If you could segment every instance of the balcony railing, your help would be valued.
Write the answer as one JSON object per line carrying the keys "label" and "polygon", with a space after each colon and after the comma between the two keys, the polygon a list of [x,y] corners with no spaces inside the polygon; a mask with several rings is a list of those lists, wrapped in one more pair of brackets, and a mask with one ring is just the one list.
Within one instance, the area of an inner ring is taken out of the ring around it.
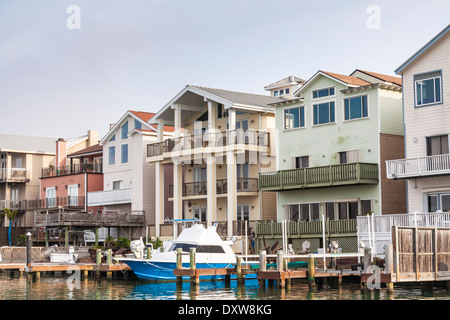
{"label": "balcony railing", "polygon": [[30,169],[22,168],[4,168],[0,169],[0,182],[28,182],[29,180],[30,173]]}
{"label": "balcony railing", "polygon": [[[195,196],[207,196],[207,181],[200,181],[194,182],[184,183],[182,189],[182,197]],[[237,178],[237,192],[258,192],[258,178]],[[228,179],[220,179],[216,181],[216,194],[227,194],[228,186]],[[173,197],[173,185],[169,185],[169,197]]]}
{"label": "balcony railing", "polygon": [[41,199],[36,199],[15,201],[5,200],[0,200],[0,210],[4,208],[8,208],[12,210],[16,210],[23,211],[39,209],[48,209],[62,207],[83,208],[85,203],[85,196],[67,196],[65,197],[60,197]]}
{"label": "balcony railing", "polygon": [[120,189],[116,190],[113,190],[93,192],[88,192],[88,206],[100,206],[109,205],[122,204],[131,203],[131,189]]}
{"label": "balcony railing", "polygon": [[[300,221],[298,222],[287,222],[287,236],[323,236],[323,221]],[[357,235],[357,219],[349,219],[347,220],[329,220],[325,221],[325,232],[327,236],[334,235]],[[258,222],[256,225],[256,233],[260,236],[269,236],[273,237],[283,235],[282,227],[283,229],[282,223],[269,222],[271,223],[263,222]]]}
{"label": "balcony railing", "polygon": [[219,147],[236,144],[241,144],[270,147],[270,133],[265,131],[257,131],[249,129],[248,130],[236,129],[238,130],[211,133],[207,132],[202,134],[192,135],[188,135],[180,138],[168,139],[162,142],[147,145],[147,157],[159,156],[167,152],[196,149],[196,148],[215,147]]}
{"label": "balcony railing", "polygon": [[404,178],[409,178],[425,176],[446,175],[450,175],[450,154],[443,154],[441,155],[437,155],[395,160],[390,160],[386,161],[387,178],[391,179]]}
{"label": "balcony railing", "polygon": [[67,166],[55,167],[51,167],[42,169],[41,178],[55,177],[75,174],[88,173],[102,173],[102,163],[84,163],[82,164],[78,164]]}
{"label": "balcony railing", "polygon": [[300,189],[318,187],[325,187],[358,184],[378,184],[378,165],[370,163],[350,163],[345,164],[307,168],[284,170],[273,172],[259,174],[259,189],[263,191],[271,191],[295,189]]}
{"label": "balcony railing", "polygon": [[142,226],[144,222],[144,212],[142,211],[125,212],[113,211],[104,211],[99,214],[93,213],[95,214],[84,212],[61,212],[49,213],[35,213],[34,218],[34,226],[50,226],[69,225],[92,226],[103,226],[107,225],[112,226],[116,225],[137,226]]}

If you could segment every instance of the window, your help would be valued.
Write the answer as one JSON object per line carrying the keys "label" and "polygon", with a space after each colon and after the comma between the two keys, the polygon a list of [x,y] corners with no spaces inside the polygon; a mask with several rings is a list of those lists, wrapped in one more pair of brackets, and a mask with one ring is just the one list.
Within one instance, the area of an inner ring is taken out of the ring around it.
{"label": "window", "polygon": [[360,160],[360,150],[352,150],[350,151],[338,152],[339,164],[354,163],[359,162]]}
{"label": "window", "polygon": [[306,203],[302,204],[297,204],[289,205],[287,210],[288,210],[287,214],[290,221],[312,221],[319,220],[320,212],[319,208],[319,203]]}
{"label": "window", "polygon": [[68,188],[68,200],[69,206],[77,206],[78,204],[78,195],[79,189],[78,185],[69,185]]}
{"label": "window", "polygon": [[117,181],[112,181],[113,186],[113,190],[119,190],[123,188],[123,180],[115,180]]}
{"label": "window", "polygon": [[284,95],[284,89],[280,89],[280,96]]}
{"label": "window", "polygon": [[274,91],[274,96],[277,97],[278,95],[278,90]]}
{"label": "window", "polygon": [[446,154],[450,153],[449,152],[448,135],[442,135],[440,136],[428,137],[426,138],[427,146],[427,156]]}
{"label": "window", "polygon": [[338,209],[339,219],[342,220],[352,219],[356,219],[356,218],[358,214],[358,206],[357,202],[342,202],[338,204]]}
{"label": "window", "polygon": [[128,135],[128,120],[121,128],[121,139],[127,139]]}
{"label": "window", "polygon": [[136,119],[135,118],[134,125],[135,129],[142,129],[142,123]]}
{"label": "window", "polygon": [[108,141],[110,142],[114,142],[115,140],[115,135],[113,135],[113,137]]}
{"label": "window", "polygon": [[444,212],[449,212],[450,210],[450,194],[429,194],[427,195],[428,201],[428,212],[435,212],[439,210],[443,211]]}
{"label": "window", "polygon": [[128,163],[128,144],[124,144],[122,145],[121,146],[121,163]]}
{"label": "window", "polygon": [[108,160],[108,164],[110,165],[114,165],[115,163],[115,146],[110,146],[109,149]]}
{"label": "window", "polygon": [[249,205],[238,205],[237,208],[237,220],[249,220],[250,214],[250,209]]}
{"label": "window", "polygon": [[295,169],[301,168],[305,168],[309,167],[309,156],[301,156],[297,157],[293,157],[293,165]]}
{"label": "window", "polygon": [[344,100],[345,116],[345,120],[364,118],[368,117],[367,95],[356,97],[345,99]]}
{"label": "window", "polygon": [[219,103],[217,105],[217,119],[220,119],[225,117],[225,112],[224,105]]}
{"label": "window", "polygon": [[361,200],[361,202],[362,214],[364,215],[368,213],[372,212],[372,201],[370,200]]}
{"label": "window", "polygon": [[48,187],[50,188],[46,188],[46,198],[47,206],[50,207],[55,207],[56,205],[56,187]]}
{"label": "window", "polygon": [[199,253],[225,253],[223,247],[216,245],[201,245],[197,248],[196,252]]}
{"label": "window", "polygon": [[440,103],[442,102],[442,78],[441,71],[437,71],[428,73],[416,75],[414,76],[415,90],[415,103],[416,107],[420,107],[433,104]]}
{"label": "window", "polygon": [[288,95],[290,91],[289,88],[286,88],[285,90],[285,94]]}
{"label": "window", "polygon": [[173,244],[170,248],[169,251],[175,251],[179,248],[183,249],[182,250],[182,252],[190,252],[191,247],[192,248],[196,248],[195,249],[199,246],[198,245],[185,243],[175,243],[177,244]]}
{"label": "window", "polygon": [[335,214],[335,207],[334,202],[327,202],[325,206],[326,212],[326,216],[328,220],[334,220],[336,219]]}
{"label": "window", "polygon": [[199,221],[204,222],[206,221],[207,213],[207,208],[205,207],[194,207],[193,210],[195,219],[199,219]]}
{"label": "window", "polygon": [[287,109],[284,110],[284,124],[285,122],[284,128],[287,129],[291,129],[296,128],[305,127],[305,118],[304,107],[302,106],[303,107],[299,107]]}
{"label": "window", "polygon": [[324,103],[313,105],[314,121],[314,125],[318,125],[322,124],[331,123],[335,122],[335,103],[333,102],[326,102],[328,103]]}
{"label": "window", "polygon": [[313,99],[321,98],[323,97],[334,96],[335,92],[334,87],[329,87],[331,88],[326,88],[312,91]]}

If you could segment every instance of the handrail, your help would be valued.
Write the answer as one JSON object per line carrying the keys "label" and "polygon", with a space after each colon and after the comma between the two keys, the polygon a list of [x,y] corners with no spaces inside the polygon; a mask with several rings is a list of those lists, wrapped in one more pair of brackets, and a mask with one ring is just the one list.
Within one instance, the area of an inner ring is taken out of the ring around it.
{"label": "handrail", "polygon": [[401,178],[405,178],[417,176],[421,176],[441,174],[450,174],[450,154],[444,154],[438,155],[426,156],[402,159],[390,160],[386,160],[386,170],[387,178],[392,179]]}

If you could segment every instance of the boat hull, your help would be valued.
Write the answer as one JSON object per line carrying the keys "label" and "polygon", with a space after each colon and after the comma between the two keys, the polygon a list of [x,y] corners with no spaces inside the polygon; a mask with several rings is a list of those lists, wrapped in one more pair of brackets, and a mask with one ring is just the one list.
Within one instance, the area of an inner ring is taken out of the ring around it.
{"label": "boat hull", "polygon": [[[168,281],[175,281],[176,277],[174,274],[174,269],[176,269],[176,263],[172,262],[159,262],[143,259],[131,259],[127,260],[121,260],[124,262],[131,268],[136,276],[141,280]],[[196,269],[219,268],[229,268],[234,267],[234,264],[228,263],[196,263]],[[225,278],[225,276],[217,275],[204,275],[200,276],[200,280],[221,280]],[[189,268],[189,263],[183,263],[183,268]],[[246,276],[246,278],[256,277],[255,273]],[[183,280],[188,280],[190,277],[183,277]],[[237,277],[232,275],[231,278],[232,279]]]}

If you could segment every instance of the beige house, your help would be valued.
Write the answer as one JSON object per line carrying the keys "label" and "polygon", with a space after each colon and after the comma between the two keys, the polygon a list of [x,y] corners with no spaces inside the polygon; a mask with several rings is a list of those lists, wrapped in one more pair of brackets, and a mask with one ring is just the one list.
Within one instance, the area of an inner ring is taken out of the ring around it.
{"label": "beige house", "polygon": [[274,193],[258,191],[258,173],[266,171],[274,171],[276,164],[275,157],[275,125],[274,108],[267,105],[283,100],[275,97],[188,85],[165,105],[150,121],[160,128],[164,125],[173,125],[175,129],[175,137],[164,141],[162,131],[158,129],[158,142],[148,145],[147,162],[155,165],[156,182],[162,183],[164,174],[163,168],[168,165],[173,166],[173,183],[170,187],[169,194],[164,196],[162,187],[156,187],[156,236],[161,236],[161,227],[163,225],[164,199],[167,195],[173,203],[173,219],[197,219],[208,225],[218,223],[218,234],[230,236],[244,233],[245,220],[250,229],[254,220],[276,220],[276,198]]}
{"label": "beige house", "polygon": [[387,178],[392,179],[407,179],[407,192],[408,212],[423,212],[450,211],[450,162],[449,145],[450,123],[450,102],[448,94],[450,90],[450,24],[394,71],[402,76],[403,88],[403,107],[405,130],[405,158],[396,160],[387,161]]}
{"label": "beige house", "polygon": [[[18,210],[19,214],[14,221],[14,226],[33,227],[34,221],[34,210],[39,209],[41,192],[41,185],[40,180],[43,168],[59,166],[57,158],[60,153],[58,146],[61,139],[45,137],[27,136],[4,134],[0,134],[0,210],[4,208],[8,208],[12,210]],[[60,150],[65,154],[75,152],[84,148],[88,145],[98,143],[98,133],[94,130],[89,130],[87,134],[82,136],[71,138],[64,142],[64,150]],[[5,217],[0,225],[5,226],[8,221]]]}

